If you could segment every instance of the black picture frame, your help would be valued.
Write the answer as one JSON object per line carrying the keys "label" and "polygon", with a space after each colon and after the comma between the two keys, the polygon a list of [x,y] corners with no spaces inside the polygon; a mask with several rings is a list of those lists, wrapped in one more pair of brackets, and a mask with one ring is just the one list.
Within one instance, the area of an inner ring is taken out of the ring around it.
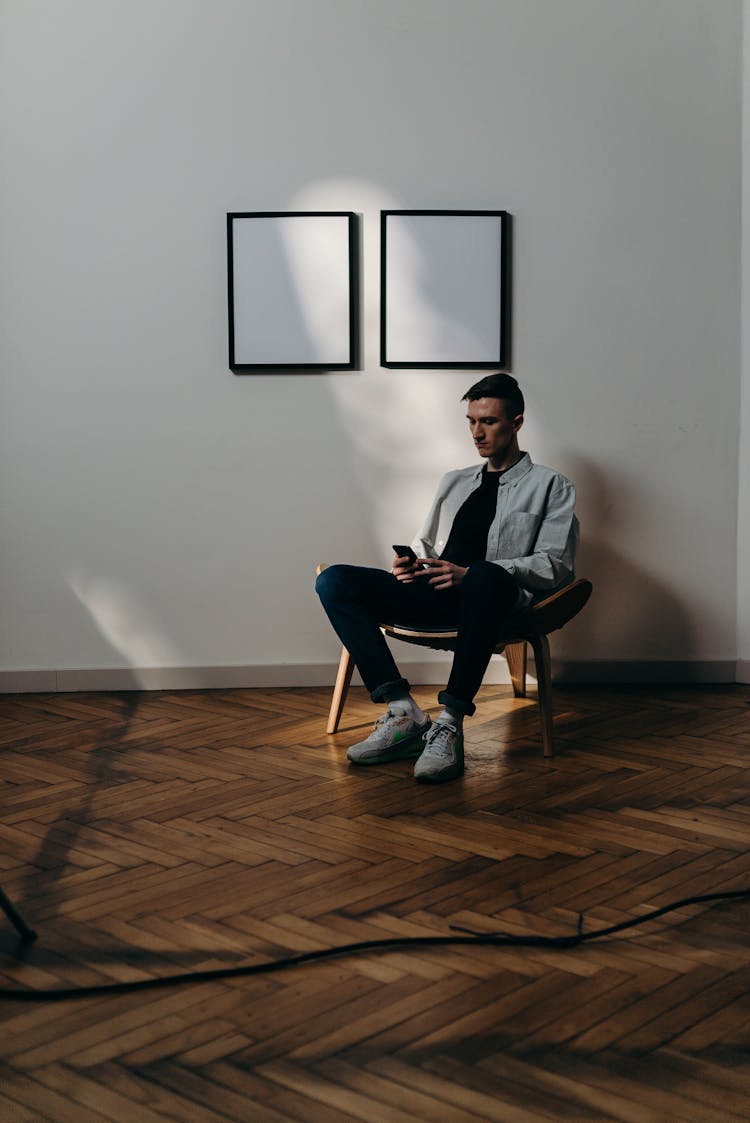
{"label": "black picture frame", "polygon": [[227,213],[228,335],[229,368],[236,373],[281,370],[355,370],[358,360],[358,243],[357,214],[345,211],[244,211]]}
{"label": "black picture frame", "polygon": [[402,209],[381,211],[380,362],[386,368],[483,369],[511,369],[511,313],[512,217],[506,210],[423,210]]}

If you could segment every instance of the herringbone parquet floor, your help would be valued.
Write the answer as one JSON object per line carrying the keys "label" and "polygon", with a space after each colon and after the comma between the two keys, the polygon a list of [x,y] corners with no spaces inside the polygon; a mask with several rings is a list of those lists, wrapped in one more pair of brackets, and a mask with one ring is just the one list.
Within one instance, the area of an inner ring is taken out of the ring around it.
{"label": "herringbone parquet floor", "polygon": [[[329,693],[318,689],[7,696],[0,700],[0,883],[40,934],[20,958],[13,931],[0,914],[0,983],[33,988],[132,980],[252,963],[359,940],[450,933],[450,926],[551,935],[574,932],[580,912],[589,928],[633,918],[687,895],[750,888],[750,687],[686,688],[557,688],[555,698],[558,757],[542,760],[534,700],[514,700],[509,687],[484,687],[477,717],[467,726],[467,774],[459,782],[430,788],[413,784],[408,763],[350,771],[343,752],[376,715],[361,689],[352,691],[341,734],[329,739],[323,731]],[[19,1121],[258,1121],[441,1123],[622,1120],[631,1123],[748,1120],[750,1084],[750,902],[685,907],[645,926],[571,950],[477,947],[413,948],[334,959],[257,977],[221,979],[136,993],[43,1003],[1,1002],[0,1120]],[[431,706],[434,692],[422,688],[418,700]]]}

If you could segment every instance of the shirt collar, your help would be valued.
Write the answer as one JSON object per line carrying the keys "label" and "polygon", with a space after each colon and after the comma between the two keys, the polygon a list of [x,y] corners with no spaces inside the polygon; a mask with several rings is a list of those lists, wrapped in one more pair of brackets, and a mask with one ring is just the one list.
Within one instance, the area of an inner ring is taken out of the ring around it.
{"label": "shirt collar", "polygon": [[[499,482],[499,486],[505,486],[516,482],[528,473],[534,465],[528,452],[523,452],[519,460],[510,468],[501,474]],[[484,464],[477,467],[475,478],[479,479],[485,466]]]}

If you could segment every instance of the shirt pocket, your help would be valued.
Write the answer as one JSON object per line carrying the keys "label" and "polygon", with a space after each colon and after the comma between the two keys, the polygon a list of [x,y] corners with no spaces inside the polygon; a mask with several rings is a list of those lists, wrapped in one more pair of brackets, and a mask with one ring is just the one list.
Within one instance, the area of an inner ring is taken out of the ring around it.
{"label": "shirt pocket", "polygon": [[543,518],[542,514],[527,512],[512,512],[501,523],[499,534],[499,557],[508,558],[526,556],[533,553],[538,534]]}

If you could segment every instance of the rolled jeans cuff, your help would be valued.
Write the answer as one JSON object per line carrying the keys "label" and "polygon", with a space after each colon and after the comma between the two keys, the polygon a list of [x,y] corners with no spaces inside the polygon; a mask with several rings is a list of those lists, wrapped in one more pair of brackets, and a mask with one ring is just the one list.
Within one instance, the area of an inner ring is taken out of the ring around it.
{"label": "rolled jeans cuff", "polygon": [[371,692],[371,698],[373,702],[380,702],[384,701],[388,702],[407,697],[410,691],[410,684],[406,679],[402,678],[394,681],[383,683]]}
{"label": "rolled jeans cuff", "polygon": [[465,716],[473,716],[476,710],[476,705],[470,701],[468,702],[455,696],[444,690],[438,694],[438,702],[446,708],[454,711]]}

